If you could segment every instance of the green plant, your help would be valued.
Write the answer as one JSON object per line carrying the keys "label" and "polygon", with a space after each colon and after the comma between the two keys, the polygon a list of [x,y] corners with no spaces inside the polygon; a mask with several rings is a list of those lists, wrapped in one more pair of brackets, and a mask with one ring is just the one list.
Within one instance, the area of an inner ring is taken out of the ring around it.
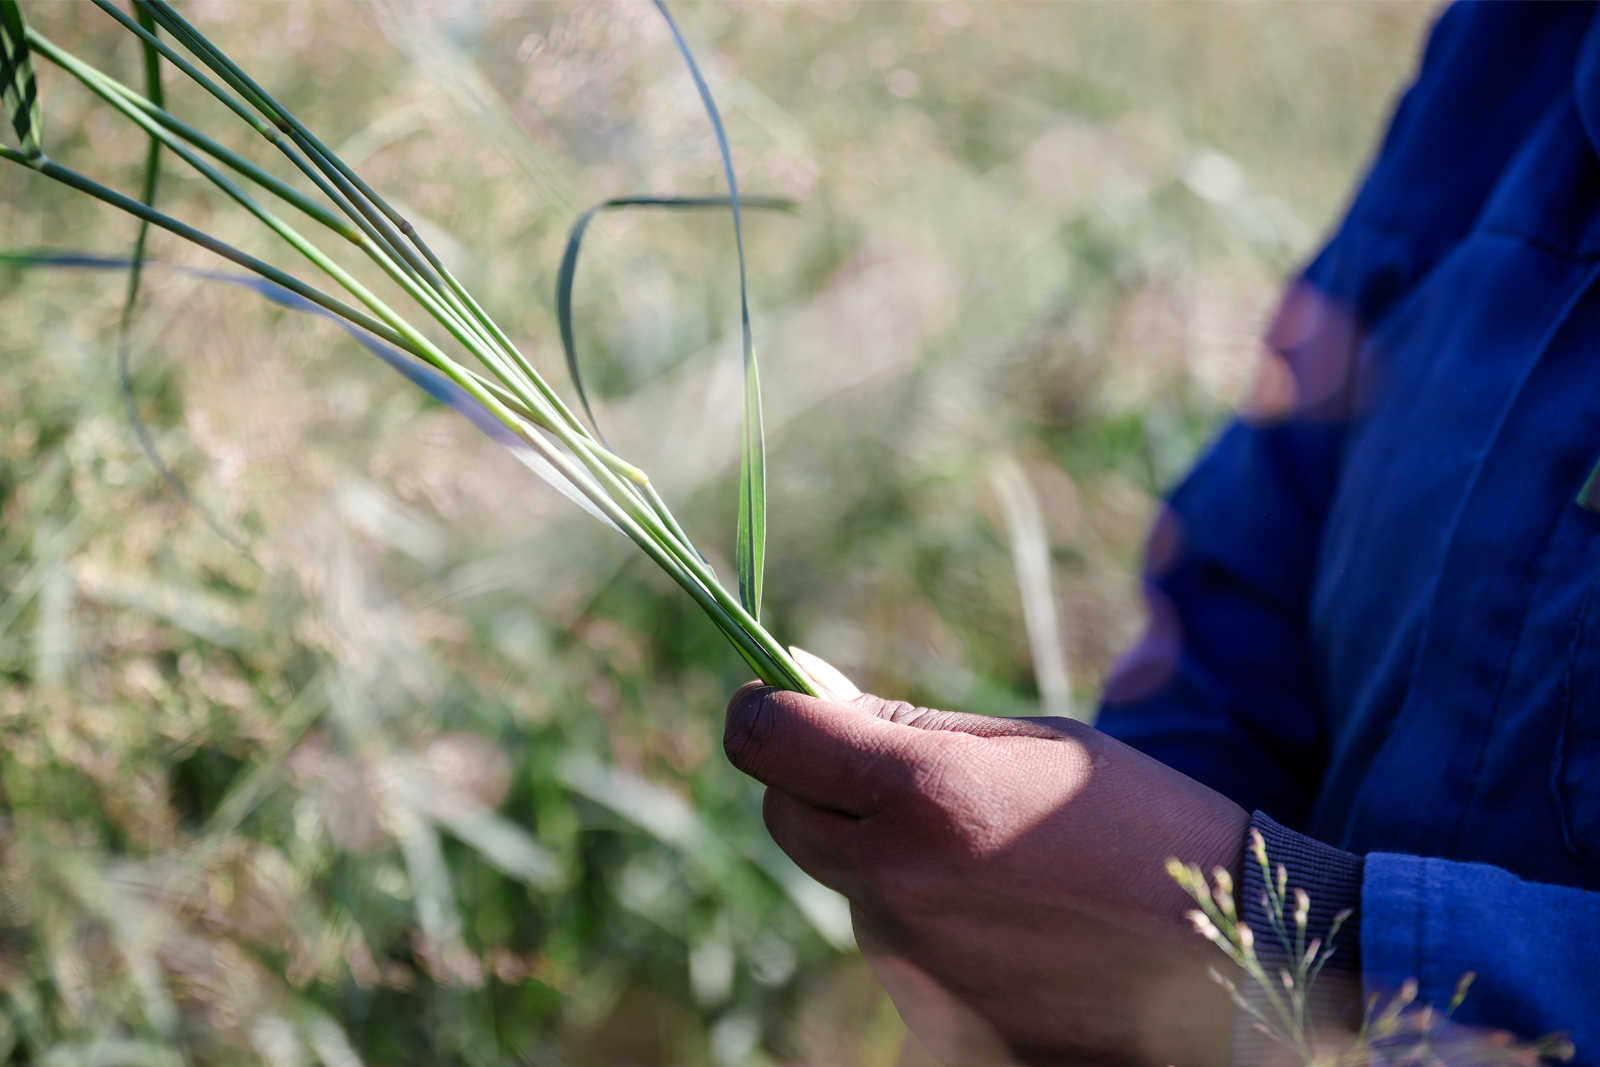
{"label": "green plant", "polygon": [[[433,394],[472,415],[487,411],[508,436],[496,433],[531,468],[603,522],[628,536],[699,604],[755,672],[770,684],[818,695],[814,685],[785,649],[760,624],[766,536],[765,448],[758,372],[749,313],[740,198],[727,140],[710,91],[663,2],[657,5],[684,57],[717,137],[738,246],[745,384],[737,533],[738,596],[729,594],[644,472],[617,455],[591,433],[406,220],[283,106],[163,0],[136,0],[137,21],[106,0],[94,2],[144,46],[148,87],[143,96],[26,27],[18,0],[0,0],[5,100],[21,148],[0,147],[1,156],[208,249],[443,374],[448,383],[430,382]],[[142,197],[136,201],[53,161],[47,156],[31,53],[42,55],[73,76],[152,139]],[[180,158],[366,309],[360,309],[153,207],[161,148]],[[321,196],[311,197],[163,108],[160,75],[162,59],[188,76],[279,150]],[[488,374],[443,348],[331,256],[210,162],[207,156],[362,252]],[[136,296],[145,229],[141,228],[131,274],[128,307]],[[161,39],[159,27],[199,62],[198,66]],[[566,267],[568,297],[577,241],[572,242]],[[574,372],[570,325],[562,330]]]}

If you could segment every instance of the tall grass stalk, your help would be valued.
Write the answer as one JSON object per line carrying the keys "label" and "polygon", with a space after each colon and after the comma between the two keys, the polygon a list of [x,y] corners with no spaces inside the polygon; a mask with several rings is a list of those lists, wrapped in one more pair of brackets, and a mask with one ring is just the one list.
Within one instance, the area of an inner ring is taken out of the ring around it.
{"label": "tall grass stalk", "polygon": [[[696,601],[755,672],[767,683],[819,696],[813,682],[759,622],[765,534],[765,465],[758,376],[747,297],[740,202],[731,155],[709,88],[664,4],[657,3],[684,57],[717,136],[740,261],[740,311],[746,380],[737,535],[738,594],[727,591],[643,471],[612,451],[597,431],[591,432],[408,222],[288,110],[163,0],[134,0],[134,18],[107,0],[93,0],[118,26],[139,39],[146,57],[147,91],[141,94],[27,27],[17,0],[0,0],[4,99],[20,148],[0,145],[0,156],[140,219],[142,232],[133,259],[126,308],[136,299],[146,227],[156,226],[210,250],[420,361],[417,373],[436,373],[454,384],[457,406],[485,411],[542,462],[529,464],[631,539]],[[57,65],[151,139],[141,198],[120,193],[50,159],[37,101],[34,54]],[[160,211],[154,204],[161,152],[170,153],[256,219],[332,285],[331,291],[312,284]],[[160,89],[161,60],[192,79],[276,148],[316,193],[305,192],[169,112]],[[377,266],[410,300],[410,309],[402,312],[369,288],[316,241],[269,205],[270,200],[291,207],[319,232],[329,232]],[[449,334],[452,351],[434,342],[412,319],[419,311]]]}

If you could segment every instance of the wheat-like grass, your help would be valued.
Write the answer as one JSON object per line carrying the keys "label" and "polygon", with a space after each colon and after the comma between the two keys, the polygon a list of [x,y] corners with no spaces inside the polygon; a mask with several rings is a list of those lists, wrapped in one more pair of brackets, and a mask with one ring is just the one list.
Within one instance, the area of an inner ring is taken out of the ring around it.
{"label": "wheat-like grass", "polygon": [[[715,132],[730,193],[725,200],[636,199],[605,202],[597,210],[648,200],[663,206],[694,207],[724,204],[732,211],[739,254],[745,385],[737,535],[737,596],[727,591],[642,469],[613,453],[596,430],[592,433],[408,222],[289,111],[163,0],[135,0],[136,19],[104,0],[94,2],[124,30],[140,38],[146,56],[147,92],[140,94],[27,27],[17,0],[0,0],[5,104],[21,144],[20,150],[0,145],[0,156],[141,219],[126,307],[137,297],[145,230],[154,225],[202,246],[411,358],[408,375],[482,425],[491,419],[507,432],[494,434],[531,468],[634,542],[696,601],[755,672],[770,684],[817,695],[813,682],[759,622],[765,547],[765,463],[759,380],[747,297],[740,199],[729,146],[709,88],[664,3],[657,4],[682,52]],[[142,196],[122,194],[48,158],[31,57],[36,54],[61,67],[151,139]],[[275,235],[335,288],[330,292],[169,215],[154,205],[162,150],[181,160]],[[169,112],[159,91],[162,61],[196,82],[277,149],[316,193],[307,193]],[[405,313],[385,300],[301,229],[287,221],[261,194],[290,207],[373,262],[409,299]],[[563,270],[564,300],[569,298],[584,217],[580,219]],[[432,340],[412,317],[419,311],[450,335],[452,350]],[[563,317],[569,364],[576,368],[567,316]]]}

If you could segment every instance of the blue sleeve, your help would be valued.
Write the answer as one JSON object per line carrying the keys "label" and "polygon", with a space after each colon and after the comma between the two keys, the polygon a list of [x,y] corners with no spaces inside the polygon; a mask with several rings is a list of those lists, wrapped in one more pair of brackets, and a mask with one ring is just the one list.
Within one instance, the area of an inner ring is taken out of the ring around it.
{"label": "blue sleeve", "polygon": [[[1251,825],[1263,834],[1272,863],[1286,865],[1289,884],[1309,891],[1308,936],[1324,937],[1336,912],[1350,906],[1355,912],[1341,928],[1329,971],[1360,970],[1365,994],[1378,996],[1379,1011],[1392,1002],[1407,981],[1416,982],[1416,1003],[1447,1007],[1464,975],[1475,975],[1465,998],[1450,1020],[1469,1029],[1435,1033],[1436,1046],[1460,1053],[1460,1062],[1489,1062],[1482,1042],[1494,1031],[1507,1031],[1526,1042],[1565,1032],[1575,1045],[1577,1066],[1600,1064],[1600,968],[1594,957],[1600,942],[1600,893],[1526,881],[1489,865],[1384,853],[1357,857],[1283,828],[1258,811]],[[1257,931],[1271,930],[1262,896],[1265,879],[1247,849],[1239,895],[1240,915]],[[1329,972],[1314,1003],[1326,1016],[1352,1022],[1359,1017],[1358,994]],[[1244,1026],[1236,1036],[1234,1063],[1265,1063],[1271,1046]],[[1286,963],[1282,950],[1269,935],[1258,939],[1257,950],[1271,970]]]}
{"label": "blue sleeve", "polygon": [[1417,980],[1419,998],[1440,1007],[1449,1003],[1459,978],[1469,970],[1477,975],[1454,1021],[1512,1032],[1529,1041],[1561,1030],[1570,1034],[1577,1049],[1577,1064],[1600,1064],[1600,902],[1600,893],[1526,882],[1499,868],[1478,864],[1374,852],[1365,857],[1361,949],[1365,983],[1369,990],[1392,993],[1407,979]]}
{"label": "blue sleeve", "polygon": [[1151,533],[1145,568],[1149,629],[1107,682],[1099,727],[1233,798],[1246,809],[1260,809],[1291,828],[1303,828],[1329,752],[1326,719],[1315,681],[1308,625],[1309,600],[1324,520],[1338,480],[1354,363],[1362,342],[1474,225],[1487,197],[1537,117],[1570,82],[1574,56],[1592,10],[1588,6],[1460,4],[1445,11],[1430,38],[1417,79],[1401,100],[1373,167],[1338,232],[1290,290],[1267,335],[1262,389],[1252,412],[1230,424],[1170,497]]}

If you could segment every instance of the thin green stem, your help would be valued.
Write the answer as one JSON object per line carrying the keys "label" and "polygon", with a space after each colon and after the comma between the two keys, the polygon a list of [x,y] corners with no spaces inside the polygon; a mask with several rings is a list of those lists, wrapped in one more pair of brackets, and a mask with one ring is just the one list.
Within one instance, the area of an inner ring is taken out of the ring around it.
{"label": "thin green stem", "polygon": [[[414,270],[425,276],[428,270],[409,253],[404,243],[335,172],[329,172],[336,185],[345,185],[342,192],[329,184],[305,158],[309,156],[314,163],[327,152],[315,139],[307,140],[297,135],[295,127],[285,123],[279,114],[282,110],[230,61],[168,6],[135,1],[139,10],[155,19],[260,113],[265,122],[186,62],[181,68],[215,94],[288,156],[292,162],[355,222]],[[103,0],[95,0],[126,24],[128,20]],[[304,158],[285,143],[283,133],[306,154]],[[324,159],[319,165],[325,171],[329,170]],[[438,279],[426,279],[435,285]]]}
{"label": "thin green stem", "polygon": [[[381,243],[390,243],[398,254],[411,260],[415,268],[422,269],[408,253],[403,242],[391,232],[388,240],[380,229],[368,220],[364,211],[355,206],[326,180],[290,143],[286,143],[277,126],[264,120],[149,32],[131,20],[107,0],[95,0],[96,4],[132,32],[140,36],[148,46],[156,48],[182,71],[224,103],[255,130],[281,150],[286,157],[357,225]],[[169,33],[196,46],[195,34],[168,25]],[[157,17],[148,5],[137,5],[141,19]]]}
{"label": "thin green stem", "polygon": [[[585,435],[573,435],[566,427],[557,425],[550,430],[582,461],[607,490],[614,501],[647,528],[651,528],[663,546],[669,548],[676,561],[707,589],[721,607],[746,635],[761,645],[781,670],[784,687],[815,696],[820,695],[810,683],[808,677],[783,647],[773,640],[737,599],[728,593],[699,554],[664,527],[661,519],[611,471],[596,454],[597,448]],[[771,682],[772,678],[763,673],[763,678]]]}
{"label": "thin green stem", "polygon": [[[167,128],[127,98],[138,96],[41,38],[41,50],[185,160],[391,325],[409,343],[406,347],[456,378],[462,369],[433,347],[401,318],[311,243],[180,142]],[[562,439],[601,479],[616,478],[607,456],[600,456],[580,428],[556,425],[560,417],[542,409],[537,399],[470,327],[441,304],[417,279],[402,269],[365,234],[355,234],[357,244],[462,344],[486,363],[541,423],[554,427]],[[627,509],[654,534],[653,539],[695,574],[696,580],[721,590],[693,548],[689,548],[674,518],[662,529],[655,508],[640,506]],[[349,225],[247,162],[211,142],[225,156],[231,157],[242,172],[307,209],[319,220],[349,238]],[[506,413],[500,420],[516,430],[515,417],[478,385],[475,377],[468,380],[495,407]],[[619,482],[610,488],[614,497],[631,501],[639,499]],[[625,467],[636,482],[641,475],[630,465]],[[742,629],[748,626],[735,615]]]}
{"label": "thin green stem", "polygon": [[[39,37],[36,47],[215,185],[366,307],[370,315],[145,204],[105,187],[65,167],[0,146],[0,157],[23,165],[218,254],[434,366],[547,461],[692,596],[755,671],[767,682],[817,696],[814,686],[790,656],[720,583],[644,473],[596,442],[510,340],[399,215],[282,108],[161,0],[137,0],[139,6],[273,124],[263,126],[241,103],[143,28],[99,0],[121,23],[279,146],[348,219],[339,215],[170,114],[160,106]],[[195,152],[195,148],[354,243],[501,382],[496,383],[457,362],[308,239]],[[413,241],[425,264],[390,227],[390,220]],[[303,161],[277,133],[286,133],[305,154]]]}
{"label": "thin green stem", "polygon": [[171,144],[152,128],[152,123],[194,146],[348,240],[356,243],[362,234],[350,223],[259,166],[175,117],[160,106],[57,46],[30,27],[28,34],[29,43],[37,52],[63,68],[157,139]]}
{"label": "thin green stem", "polygon": [[411,227],[298,121],[294,116],[167,4],[135,0],[140,9],[151,13],[173,34],[183,40],[195,55],[245,98],[271,123],[273,128],[287,135],[338,190],[338,195],[310,169],[296,161],[328,196],[354,208],[350,217],[367,229],[377,242],[399,258],[436,292],[443,287],[424,262],[418,259],[397,230],[410,233]]}
{"label": "thin green stem", "polygon": [[[41,53],[59,63],[92,90],[184,160],[392,326],[409,343],[406,348],[423,353],[423,357],[441,367],[449,358],[435,348],[436,359],[422,335],[317,247],[186,146],[167,129],[125,98],[126,87],[119,93],[104,76],[40,37]],[[485,347],[464,325],[442,309],[426,290],[378,249],[371,239],[286,186],[276,183],[294,202],[311,210],[315,218],[351,238],[476,355]],[[246,161],[238,160],[248,172],[258,170]],[[275,183],[275,179],[261,171],[259,176]],[[507,380],[507,384],[517,391],[516,382]]]}
{"label": "thin green stem", "polygon": [[714,580],[707,584],[680,560],[680,556],[647,530],[652,523],[649,518],[640,519],[630,508],[598,486],[575,465],[571,455],[553,447],[536,432],[523,432],[521,436],[587,496],[700,604],[763,680],[815,696],[819,695],[785,651],[761,629],[749,630],[736,603],[729,604],[727,595]]}
{"label": "thin green stem", "polygon": [[210,93],[259,133],[271,141],[277,138],[277,130],[263,121],[247,107],[198,70],[184,57],[124,13],[109,0],[93,0],[97,7],[109,14],[127,29],[158,50],[162,56]]}
{"label": "thin green stem", "polygon": [[554,424],[560,421],[557,413],[550,409],[541,390],[528,388],[529,383],[512,371],[502,356],[466,323],[440,303],[437,297],[380,251],[370,239],[364,237],[358,243],[378,265],[459,342],[483,362],[522,403],[539,415],[541,421]]}
{"label": "thin green stem", "polygon": [[[41,54],[57,63],[147,131],[159,143],[167,144],[179,155],[270,226],[272,222],[253,208],[241,192],[215,179],[215,173],[162,132],[157,126],[186,140],[363,249],[381,267],[409,289],[425,308],[475,352],[490,346],[488,338],[480,335],[470,341],[466,335],[475,332],[469,320],[440,306],[413,275],[399,269],[371,237],[264,170],[167,113],[163,109],[56,46],[31,30],[29,34]],[[507,380],[514,378],[502,363],[496,372]]]}
{"label": "thin green stem", "polygon": [[578,432],[588,435],[582,424],[555,391],[550,389],[532,365],[504,332],[420,238],[408,223],[405,228],[412,236],[419,248],[453,293],[464,303],[471,313],[492,335],[504,351],[511,356],[523,373],[539,385],[547,400],[558,413]]}
{"label": "thin green stem", "polygon": [[[390,325],[408,343],[404,346],[442,369],[453,362],[384,303],[322,251],[185,145],[171,132],[125,98],[124,93],[137,96],[123,86],[120,93],[104,76],[40,37],[41,52],[79,78],[84,84],[161,142],[278,235]],[[369,237],[240,158],[245,171],[275,184],[274,190],[288,193],[287,199],[355,242],[465,346],[483,359],[486,353],[480,338],[438,304],[434,297],[379,249]],[[506,383],[537,411],[538,403],[497,365],[492,355],[484,361],[500,372]]]}
{"label": "thin green stem", "polygon": [[[163,0],[136,0],[141,8],[151,11],[170,32],[184,40],[200,59],[249,100],[275,125],[289,135],[376,225],[382,225],[379,213],[410,239],[445,283],[444,289],[453,294],[469,317],[476,319],[506,356],[513,361],[553,410],[581,432],[581,423],[514,344],[455,279],[412,226],[374,190],[230,59],[209,43]],[[404,242],[384,226],[385,242],[403,247]]]}
{"label": "thin green stem", "polygon": [[674,534],[681,543],[704,562],[704,557],[695,547],[687,534],[681,527],[652,482],[647,479],[641,489],[652,507],[669,526]]}
{"label": "thin green stem", "polygon": [[[151,222],[141,218],[134,243],[128,275],[128,282],[118,329],[117,360],[118,384],[129,424],[142,450],[162,479],[176,496],[190,506],[195,506],[185,486],[162,457],[140,414],[133,388],[131,370],[132,327],[140,289],[145,252]],[[161,141],[152,137],[148,143],[140,200],[153,208],[159,182]],[[143,50],[145,77],[152,99],[159,99],[162,91],[159,54],[147,45]],[[211,516],[202,513],[209,523]]]}
{"label": "thin green stem", "polygon": [[33,159],[4,145],[0,145],[0,158],[35,170],[43,175],[196,244],[238,265],[360,327],[413,355],[422,356],[405,337],[378,320],[271,265],[141,202],[102,185],[49,159]]}
{"label": "thin green stem", "polygon": [[[352,201],[366,214],[363,195],[406,231],[442,272],[443,266],[404,220],[285,109],[167,5],[159,0],[137,0],[140,9],[149,11],[171,33],[192,50],[196,56],[293,139],[334,180],[342,185]],[[397,265],[374,256],[389,275],[470,350],[531,408],[537,411],[542,405],[524,390],[529,383],[552,412],[581,434],[583,429],[567,407],[487,315],[472,301],[473,316],[486,325],[526,377],[520,382],[488,348],[469,336],[472,331],[453,315],[441,314],[443,308]],[[466,300],[465,290],[451,276],[449,287]]]}

